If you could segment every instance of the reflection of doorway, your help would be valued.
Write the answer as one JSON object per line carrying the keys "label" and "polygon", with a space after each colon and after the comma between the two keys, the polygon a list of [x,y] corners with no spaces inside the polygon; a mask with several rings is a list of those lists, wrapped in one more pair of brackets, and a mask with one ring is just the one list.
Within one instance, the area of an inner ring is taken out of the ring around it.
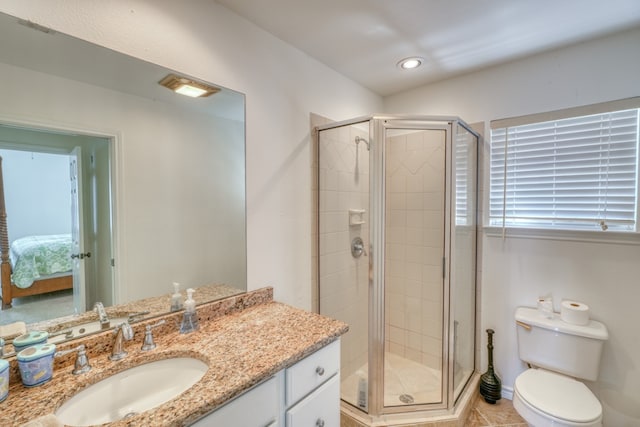
{"label": "reflection of doorway", "polygon": [[[8,158],[2,162],[9,182],[5,182],[9,238],[13,240],[19,233],[32,232],[19,226],[21,214],[19,204],[11,199],[22,201],[27,207],[22,208],[35,224],[34,231],[40,234],[63,232],[71,233],[73,223],[70,176],[70,154],[76,147],[80,147],[83,169],[76,181],[81,186],[82,215],[75,215],[76,221],[82,224],[80,231],[83,254],[91,253],[91,257],[83,257],[82,264],[84,271],[80,277],[86,284],[84,292],[74,283],[76,310],[84,311],[84,307],[91,308],[97,300],[107,305],[113,304],[112,244],[111,240],[110,141],[106,138],[41,131],[0,125],[0,148]],[[34,160],[57,159],[57,167],[50,169],[38,163],[38,170],[30,170],[11,161],[12,155]],[[48,197],[39,197],[27,192],[26,179],[40,183],[43,187],[47,184]],[[11,179],[13,165],[19,169],[20,179]],[[49,295],[60,303],[60,293]],[[70,311],[54,316],[73,314],[73,304]],[[54,217],[58,221],[57,225],[50,226]],[[43,313],[43,320],[52,317]],[[20,310],[28,310],[25,303]],[[56,190],[51,189],[55,182]],[[77,275],[73,282],[78,281]],[[18,228],[13,228],[14,222]]]}

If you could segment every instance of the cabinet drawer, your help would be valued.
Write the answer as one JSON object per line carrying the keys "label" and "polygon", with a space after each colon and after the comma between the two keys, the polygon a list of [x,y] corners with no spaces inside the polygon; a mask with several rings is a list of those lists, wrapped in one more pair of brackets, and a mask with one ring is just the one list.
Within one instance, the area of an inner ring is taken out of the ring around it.
{"label": "cabinet drawer", "polygon": [[286,406],[289,407],[304,397],[317,387],[326,381],[339,371],[340,359],[340,342],[337,340],[302,360],[286,370]]}
{"label": "cabinet drawer", "polygon": [[335,427],[340,425],[340,387],[339,374],[333,377],[315,391],[286,412],[286,427]]}
{"label": "cabinet drawer", "polygon": [[265,382],[253,388],[216,410],[195,422],[191,427],[247,426],[254,427],[277,426],[278,412],[278,391],[277,378],[273,377]]}

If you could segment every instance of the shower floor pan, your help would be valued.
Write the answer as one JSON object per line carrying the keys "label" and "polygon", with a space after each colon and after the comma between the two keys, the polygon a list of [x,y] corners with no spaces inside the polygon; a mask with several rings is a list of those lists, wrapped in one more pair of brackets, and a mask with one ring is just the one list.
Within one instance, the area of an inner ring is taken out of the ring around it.
{"label": "shower floor pan", "polygon": [[[384,406],[399,406],[415,404],[435,403],[442,401],[441,382],[441,375],[439,371],[392,353],[385,352],[385,383]],[[342,379],[341,398],[350,403],[357,406],[358,388],[359,377],[355,373]],[[366,363],[356,371],[367,372],[368,368]]]}

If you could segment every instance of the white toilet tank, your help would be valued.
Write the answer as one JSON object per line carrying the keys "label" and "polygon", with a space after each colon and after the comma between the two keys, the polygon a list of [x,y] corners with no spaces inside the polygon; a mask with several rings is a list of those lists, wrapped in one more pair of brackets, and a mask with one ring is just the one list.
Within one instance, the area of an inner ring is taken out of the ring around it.
{"label": "white toilet tank", "polygon": [[592,320],[584,326],[570,324],[561,320],[559,314],[554,313],[553,318],[549,319],[544,316],[535,308],[520,307],[516,309],[515,318],[517,325],[518,346],[520,359],[532,365],[574,377],[593,381],[597,380],[603,344],[609,338],[606,326],[599,322]]}

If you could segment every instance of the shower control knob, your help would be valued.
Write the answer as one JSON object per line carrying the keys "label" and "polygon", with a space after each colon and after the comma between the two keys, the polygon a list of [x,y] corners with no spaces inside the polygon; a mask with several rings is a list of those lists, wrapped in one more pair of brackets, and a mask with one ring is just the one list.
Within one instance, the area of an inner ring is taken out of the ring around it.
{"label": "shower control knob", "polygon": [[358,258],[363,255],[367,256],[367,254],[365,250],[364,243],[361,237],[356,237],[352,240],[351,245],[351,251],[352,255],[354,258]]}
{"label": "shower control knob", "polygon": [[319,367],[316,368],[316,372],[319,376],[323,376],[325,372],[324,368],[319,366]]}
{"label": "shower control knob", "polygon": [[316,427],[324,427],[325,425],[325,423],[323,419],[318,419],[316,422]]}

